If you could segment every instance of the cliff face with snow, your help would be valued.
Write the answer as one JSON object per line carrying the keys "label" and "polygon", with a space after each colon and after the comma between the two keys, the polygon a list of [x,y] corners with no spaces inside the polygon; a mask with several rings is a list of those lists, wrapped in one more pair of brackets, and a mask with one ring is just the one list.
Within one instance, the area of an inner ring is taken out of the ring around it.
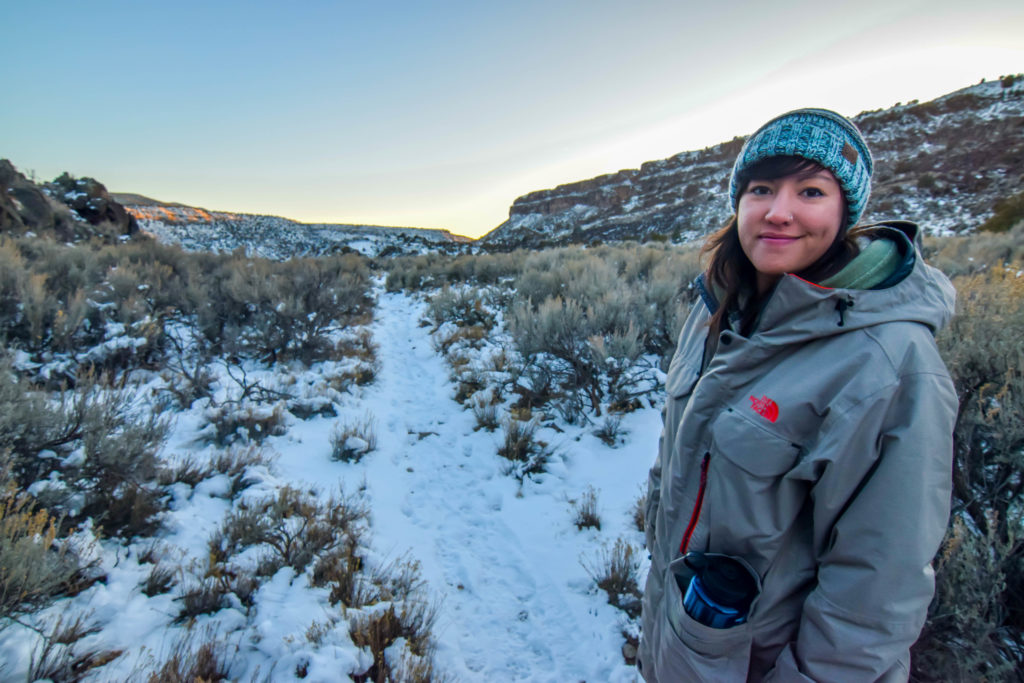
{"label": "cliff face with snow", "polygon": [[209,250],[228,253],[242,247],[250,255],[279,260],[300,256],[316,256],[350,250],[369,256],[389,255],[455,249],[469,240],[443,230],[339,224],[304,224],[281,217],[212,211],[174,204],[167,204],[136,195],[116,195],[122,198],[128,211],[138,222],[140,228],[165,243],[178,244],[190,251]]}
{"label": "cliff face with snow", "polygon": [[[864,112],[854,118],[871,146],[876,162],[873,195],[863,221],[903,218],[920,223],[930,233],[959,233],[972,230],[989,217],[994,202],[1019,191],[1024,182],[1024,78],[1019,77],[978,84],[925,103],[912,102],[883,110]],[[726,194],[729,171],[745,138],[736,138],[703,150],[683,152],[666,159],[645,163],[640,167],[527,194],[513,201],[507,221],[480,239],[483,243],[506,248],[667,236],[676,241],[694,240],[723,225],[731,213]]]}

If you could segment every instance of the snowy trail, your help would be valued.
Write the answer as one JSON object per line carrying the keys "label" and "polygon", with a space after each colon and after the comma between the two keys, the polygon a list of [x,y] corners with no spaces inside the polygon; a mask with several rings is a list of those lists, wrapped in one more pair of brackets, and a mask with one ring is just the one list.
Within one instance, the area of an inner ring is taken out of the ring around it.
{"label": "snowy trail", "polygon": [[[423,305],[399,294],[380,294],[373,337],[379,345],[380,371],[360,402],[377,418],[378,449],[363,460],[371,504],[374,544],[385,555],[397,559],[407,552],[420,562],[431,593],[441,600],[436,630],[440,668],[462,680],[632,680],[633,671],[622,662],[616,612],[599,596],[588,592],[586,572],[579,563],[580,554],[597,550],[600,542],[572,526],[564,485],[551,477],[543,485],[527,483],[523,492],[514,478],[503,473],[503,460],[496,455],[500,433],[473,432],[474,417],[453,400],[454,391],[443,358],[433,349],[428,329],[419,326]],[[573,479],[565,464],[555,463],[565,477]]]}

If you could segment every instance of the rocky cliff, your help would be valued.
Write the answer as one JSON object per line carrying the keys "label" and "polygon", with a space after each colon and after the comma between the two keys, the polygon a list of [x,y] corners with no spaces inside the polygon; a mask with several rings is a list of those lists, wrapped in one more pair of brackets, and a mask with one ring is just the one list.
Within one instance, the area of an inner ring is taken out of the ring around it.
{"label": "rocky cliff", "polygon": [[75,178],[66,173],[53,181],[40,186],[17,171],[10,161],[0,158],[0,232],[22,233],[30,231],[53,234],[63,242],[99,234],[113,237],[136,234],[139,225],[122,205],[112,198],[103,184],[91,178]]}
{"label": "rocky cliff", "polygon": [[[925,103],[912,102],[887,109],[861,113],[854,119],[868,140],[876,160],[873,195],[863,221],[904,218],[918,222],[931,233],[958,233],[972,230],[990,216],[995,202],[1019,191],[1024,183],[1024,77],[1010,77],[969,87]],[[525,247],[666,236],[677,242],[696,239],[723,225],[731,213],[726,194],[730,167],[745,138],[738,138],[702,150],[683,152],[667,159],[645,163],[640,167],[527,194],[514,201],[507,221],[480,239],[483,244],[498,248]]]}

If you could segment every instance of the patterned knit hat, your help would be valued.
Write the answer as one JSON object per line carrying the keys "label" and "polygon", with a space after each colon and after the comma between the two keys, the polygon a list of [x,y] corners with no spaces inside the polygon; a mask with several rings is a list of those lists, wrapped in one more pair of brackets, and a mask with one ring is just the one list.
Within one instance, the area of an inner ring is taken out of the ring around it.
{"label": "patterned knit hat", "polygon": [[817,162],[833,173],[839,182],[846,200],[849,218],[846,228],[853,227],[862,214],[868,201],[873,162],[869,148],[857,127],[848,119],[830,110],[811,108],[791,111],[773,119],[756,131],[745,143],[734,164],[730,180],[730,196],[733,209],[737,209],[741,190],[737,177],[739,173],[755,163],[772,156],[798,156]]}

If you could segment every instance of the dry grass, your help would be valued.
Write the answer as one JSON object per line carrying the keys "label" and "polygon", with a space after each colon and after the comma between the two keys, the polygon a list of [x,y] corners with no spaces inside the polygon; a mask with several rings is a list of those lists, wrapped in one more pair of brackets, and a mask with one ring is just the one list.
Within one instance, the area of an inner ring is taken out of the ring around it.
{"label": "dry grass", "polygon": [[600,590],[604,590],[608,597],[608,603],[622,610],[631,618],[636,618],[640,615],[642,593],[638,583],[639,553],[632,545],[620,537],[610,550],[606,547],[601,550],[596,557],[583,565]]}
{"label": "dry grass", "polygon": [[587,490],[577,499],[571,502],[575,515],[574,523],[578,530],[582,530],[588,528],[601,529],[601,520],[598,511],[598,496],[596,491],[592,486],[588,486]]}
{"label": "dry grass", "polygon": [[377,448],[376,421],[372,414],[367,412],[363,418],[345,421],[337,423],[332,430],[330,437],[332,459],[348,462],[357,462]]}

